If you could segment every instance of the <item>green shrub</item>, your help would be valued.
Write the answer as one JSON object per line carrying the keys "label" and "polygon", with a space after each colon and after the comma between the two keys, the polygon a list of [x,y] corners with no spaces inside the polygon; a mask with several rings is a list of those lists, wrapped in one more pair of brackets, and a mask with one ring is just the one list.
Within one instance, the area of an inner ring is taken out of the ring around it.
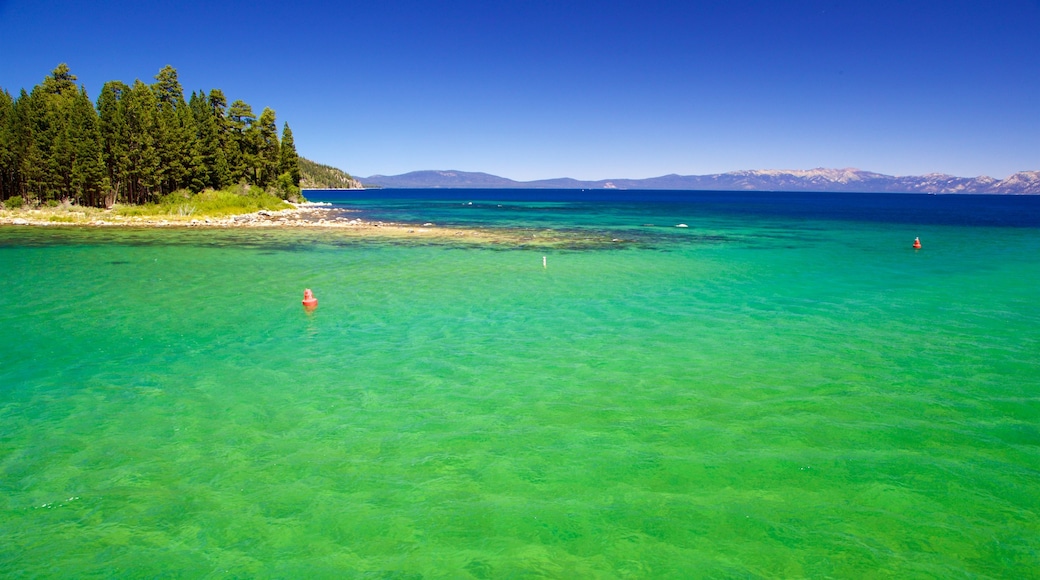
{"label": "green shrub", "polygon": [[46,201],[45,205],[52,208],[60,206],[60,202],[56,200],[51,199]]}
{"label": "green shrub", "polygon": [[5,206],[10,209],[17,209],[22,207],[24,203],[22,196],[13,196],[4,202]]}
{"label": "green shrub", "polygon": [[175,205],[184,203],[192,198],[192,193],[186,189],[180,189],[163,196],[159,201],[159,205]]}
{"label": "green shrub", "polygon": [[292,177],[288,172],[280,174],[276,180],[275,188],[281,199],[297,202],[301,197],[301,189],[294,184]]}

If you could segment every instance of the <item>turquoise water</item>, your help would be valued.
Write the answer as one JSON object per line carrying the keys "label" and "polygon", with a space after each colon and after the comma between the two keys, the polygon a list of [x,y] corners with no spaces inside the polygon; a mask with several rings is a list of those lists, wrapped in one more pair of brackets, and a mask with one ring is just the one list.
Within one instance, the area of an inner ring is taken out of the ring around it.
{"label": "turquoise water", "polygon": [[[536,228],[601,230],[623,241],[585,249],[492,248],[342,239],[332,232],[162,231],[0,228],[0,575],[8,577],[345,577],[378,578],[778,577],[1021,578],[1040,576],[1040,229],[870,214],[875,220],[692,204],[477,203],[480,214],[454,200],[355,200],[372,215],[411,215],[417,221],[494,223]],[[303,289],[312,287],[320,303],[310,316],[300,306]],[[925,249],[908,248],[919,235]]]}

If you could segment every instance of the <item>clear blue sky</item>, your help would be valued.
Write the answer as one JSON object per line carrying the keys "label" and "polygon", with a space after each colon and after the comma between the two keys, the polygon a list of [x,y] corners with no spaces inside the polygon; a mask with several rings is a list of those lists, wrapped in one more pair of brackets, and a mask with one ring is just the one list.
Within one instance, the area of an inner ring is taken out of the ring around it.
{"label": "clear blue sky", "polygon": [[300,154],[362,176],[428,169],[483,171],[522,180],[567,176],[588,179],[712,173],[743,169],[859,168],[897,175],[936,173],[1003,178],[1018,170],[1040,170],[1040,0],[836,2],[827,0],[678,2],[561,0],[422,2],[403,0],[352,2],[184,1],[180,2],[0,0],[0,86],[15,94],[38,83],[60,62],[67,62],[94,99],[105,80],[148,81],[167,63],[176,67],[186,91],[216,88],[259,109],[269,106],[292,127]]}

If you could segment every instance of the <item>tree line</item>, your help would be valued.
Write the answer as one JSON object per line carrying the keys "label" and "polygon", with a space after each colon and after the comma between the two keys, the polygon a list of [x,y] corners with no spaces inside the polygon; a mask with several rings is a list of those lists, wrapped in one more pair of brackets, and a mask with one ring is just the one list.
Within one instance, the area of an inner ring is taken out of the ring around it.
{"label": "tree line", "polygon": [[265,107],[258,117],[244,100],[228,101],[221,89],[192,93],[187,100],[174,68],[166,65],[155,77],[156,83],[107,81],[94,104],[64,62],[29,93],[22,89],[17,99],[0,89],[0,201],[16,197],[36,203],[58,200],[99,207],[118,203],[139,204],[153,202],[177,190],[222,189],[242,182],[276,192],[284,199],[299,195],[300,168],[291,130],[286,122],[279,140],[274,110]]}

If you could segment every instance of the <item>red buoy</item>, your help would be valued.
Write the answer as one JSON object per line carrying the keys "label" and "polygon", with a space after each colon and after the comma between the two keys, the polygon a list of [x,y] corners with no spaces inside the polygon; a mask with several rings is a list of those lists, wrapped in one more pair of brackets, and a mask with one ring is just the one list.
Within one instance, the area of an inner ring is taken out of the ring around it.
{"label": "red buoy", "polygon": [[317,300],[310,289],[305,289],[303,298],[302,303],[305,308],[309,310],[316,308],[318,304]]}
{"label": "red buoy", "polygon": [[916,249],[921,249],[921,247],[922,247],[920,242],[919,237],[915,237],[914,243],[913,244],[913,248]]}

